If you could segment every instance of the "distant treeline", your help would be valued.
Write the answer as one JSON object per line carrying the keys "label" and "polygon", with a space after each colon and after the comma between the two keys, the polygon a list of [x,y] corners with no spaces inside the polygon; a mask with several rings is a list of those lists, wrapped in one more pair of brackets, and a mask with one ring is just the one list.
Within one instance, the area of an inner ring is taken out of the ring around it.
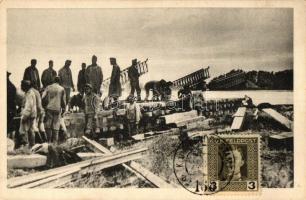
{"label": "distant treeline", "polygon": [[[233,89],[246,90],[258,89],[275,90],[293,90],[293,70],[287,70],[276,72],[258,71],[254,71],[245,72],[242,70],[233,70],[226,74],[217,77],[211,80],[207,87],[211,90],[229,90]],[[239,79],[240,81],[235,81],[235,79]],[[227,76],[229,78],[223,78]],[[245,81],[240,80],[242,79]]]}

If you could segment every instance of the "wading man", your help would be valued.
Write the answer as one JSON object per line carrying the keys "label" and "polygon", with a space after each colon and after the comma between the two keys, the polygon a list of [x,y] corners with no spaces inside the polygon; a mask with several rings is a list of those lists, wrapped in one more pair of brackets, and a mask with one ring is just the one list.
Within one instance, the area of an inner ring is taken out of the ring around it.
{"label": "wading man", "polygon": [[102,96],[101,89],[101,85],[103,81],[103,75],[101,67],[97,65],[97,58],[94,54],[92,57],[92,64],[87,67],[86,70],[86,83],[88,83],[92,86],[93,90],[93,92],[99,95],[100,96]]}
{"label": "wading man", "polygon": [[128,76],[130,80],[131,87],[131,91],[129,96],[133,96],[134,97],[135,90],[136,90],[137,96],[137,101],[141,101],[141,90],[139,84],[139,77],[140,75],[137,68],[137,59],[133,59],[132,61],[132,65],[128,70]]}
{"label": "wading man", "polygon": [[53,62],[51,59],[49,62],[49,67],[43,71],[42,75],[41,80],[43,87],[44,88],[45,88],[50,85],[54,82],[54,78],[57,76],[57,72],[53,69]]}
{"label": "wading man", "polygon": [[60,122],[61,114],[63,114],[65,110],[66,105],[66,101],[65,92],[63,87],[59,85],[60,79],[58,76],[54,78],[54,83],[48,86],[45,90],[42,96],[44,103],[47,106],[45,107],[46,121],[45,126],[48,140],[49,144],[51,142],[58,143],[59,141],[59,136]]}
{"label": "wading man", "polygon": [[65,65],[60,69],[58,75],[59,73],[60,83],[63,88],[64,88],[66,96],[66,104],[68,105],[70,99],[70,95],[71,89],[71,87],[74,92],[75,90],[72,77],[72,73],[70,68],[71,62],[70,60],[66,60],[65,63]]}

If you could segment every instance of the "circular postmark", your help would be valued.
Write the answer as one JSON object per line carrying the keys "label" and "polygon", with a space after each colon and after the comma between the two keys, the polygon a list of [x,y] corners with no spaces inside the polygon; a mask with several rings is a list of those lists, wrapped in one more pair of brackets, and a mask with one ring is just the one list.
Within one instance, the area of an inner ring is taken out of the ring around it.
{"label": "circular postmark", "polygon": [[[215,134],[208,137],[204,135],[202,139],[193,140],[187,139],[182,141],[174,153],[173,164],[173,168],[175,176],[181,186],[190,192],[199,195],[210,195],[222,191],[231,181],[234,174],[235,158],[232,153],[232,146],[226,142],[223,138]],[[218,143],[208,143],[210,139],[218,140]],[[223,184],[218,184],[220,180]]]}

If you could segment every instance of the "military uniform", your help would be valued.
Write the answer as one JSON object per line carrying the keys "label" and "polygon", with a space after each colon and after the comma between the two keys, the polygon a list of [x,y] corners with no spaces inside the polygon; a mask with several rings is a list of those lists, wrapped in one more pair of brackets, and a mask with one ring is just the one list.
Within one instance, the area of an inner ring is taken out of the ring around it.
{"label": "military uniform", "polygon": [[141,90],[139,84],[139,78],[140,74],[139,73],[136,65],[135,64],[131,66],[128,70],[128,76],[130,80],[131,88],[130,96],[134,96],[135,90],[136,90],[137,95],[137,99],[140,100],[141,100]]}

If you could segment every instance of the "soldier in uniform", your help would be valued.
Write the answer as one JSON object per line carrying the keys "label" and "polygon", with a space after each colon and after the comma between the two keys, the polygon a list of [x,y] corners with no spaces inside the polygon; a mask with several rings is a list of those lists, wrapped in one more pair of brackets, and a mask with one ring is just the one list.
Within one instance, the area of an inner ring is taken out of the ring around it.
{"label": "soldier in uniform", "polygon": [[99,96],[92,91],[93,89],[91,85],[90,84],[86,84],[85,87],[85,94],[84,99],[85,107],[84,111],[85,113],[85,120],[86,128],[85,133],[86,135],[90,135],[93,131],[94,130],[95,134],[98,134],[100,132],[100,128],[98,116],[100,105],[100,100]]}
{"label": "soldier in uniform", "polygon": [[116,101],[121,95],[122,94],[122,90],[120,80],[120,67],[117,65],[116,58],[110,58],[110,63],[113,67],[111,75],[110,83],[109,88],[109,92],[108,96],[112,98]]}
{"label": "soldier in uniform", "polygon": [[60,85],[64,88],[66,95],[66,104],[68,105],[70,99],[70,95],[71,89],[71,87],[74,92],[75,90],[74,85],[72,77],[72,73],[70,68],[71,62],[70,60],[66,60],[65,63],[65,65],[60,69],[58,74],[60,79]]}
{"label": "soldier in uniform", "polygon": [[14,132],[14,116],[15,116],[17,111],[16,108],[16,96],[17,92],[16,88],[12,82],[10,81],[9,76],[12,74],[9,72],[7,72],[7,130],[10,137],[10,138],[14,138],[13,137],[12,133]]}
{"label": "soldier in uniform", "polygon": [[128,103],[126,110],[126,115],[128,123],[128,130],[129,136],[131,136],[138,133],[138,125],[141,117],[141,113],[139,105],[138,106],[135,102],[135,98],[133,96],[129,96],[128,99]]}
{"label": "soldier in uniform", "polygon": [[48,87],[47,86],[52,84],[54,80],[54,79],[57,75],[57,73],[53,68],[53,62],[51,59],[49,62],[49,67],[43,71],[42,75],[41,80],[43,87],[44,88]]}
{"label": "soldier in uniform", "polygon": [[37,61],[36,59],[32,59],[31,61],[31,65],[25,69],[24,73],[23,80],[27,80],[30,81],[30,82],[36,90],[40,91],[40,79],[38,69],[36,67]]}
{"label": "soldier in uniform", "polygon": [[78,75],[77,88],[78,92],[82,95],[84,94],[84,89],[86,82],[86,63],[82,63],[82,67],[81,65],[82,69],[79,71]]}
{"label": "soldier in uniform", "polygon": [[28,80],[23,80],[21,83],[21,88],[25,93],[25,99],[24,105],[21,112],[21,118],[19,132],[22,139],[25,143],[31,147],[34,145],[35,141],[35,136],[33,128],[34,126],[34,120],[36,119],[37,115],[37,110],[36,99],[35,94],[31,86],[31,82]]}
{"label": "soldier in uniform", "polygon": [[135,91],[136,89],[137,97],[137,101],[141,101],[141,90],[139,84],[139,77],[140,75],[137,68],[137,59],[133,59],[132,61],[132,65],[128,70],[128,76],[130,80],[131,87],[131,91],[129,96],[134,96]]}
{"label": "soldier in uniform", "polygon": [[92,86],[93,90],[93,92],[99,95],[100,96],[102,96],[101,91],[101,85],[103,81],[103,75],[101,67],[97,65],[97,58],[94,54],[92,57],[92,64],[87,67],[86,70],[86,83],[88,83]]}
{"label": "soldier in uniform", "polygon": [[61,115],[65,112],[66,102],[66,96],[65,91],[63,87],[59,85],[60,79],[58,76],[54,78],[54,83],[48,86],[43,93],[42,97],[45,107],[46,120],[45,125],[48,141],[48,142],[59,143],[59,139],[60,121]]}

